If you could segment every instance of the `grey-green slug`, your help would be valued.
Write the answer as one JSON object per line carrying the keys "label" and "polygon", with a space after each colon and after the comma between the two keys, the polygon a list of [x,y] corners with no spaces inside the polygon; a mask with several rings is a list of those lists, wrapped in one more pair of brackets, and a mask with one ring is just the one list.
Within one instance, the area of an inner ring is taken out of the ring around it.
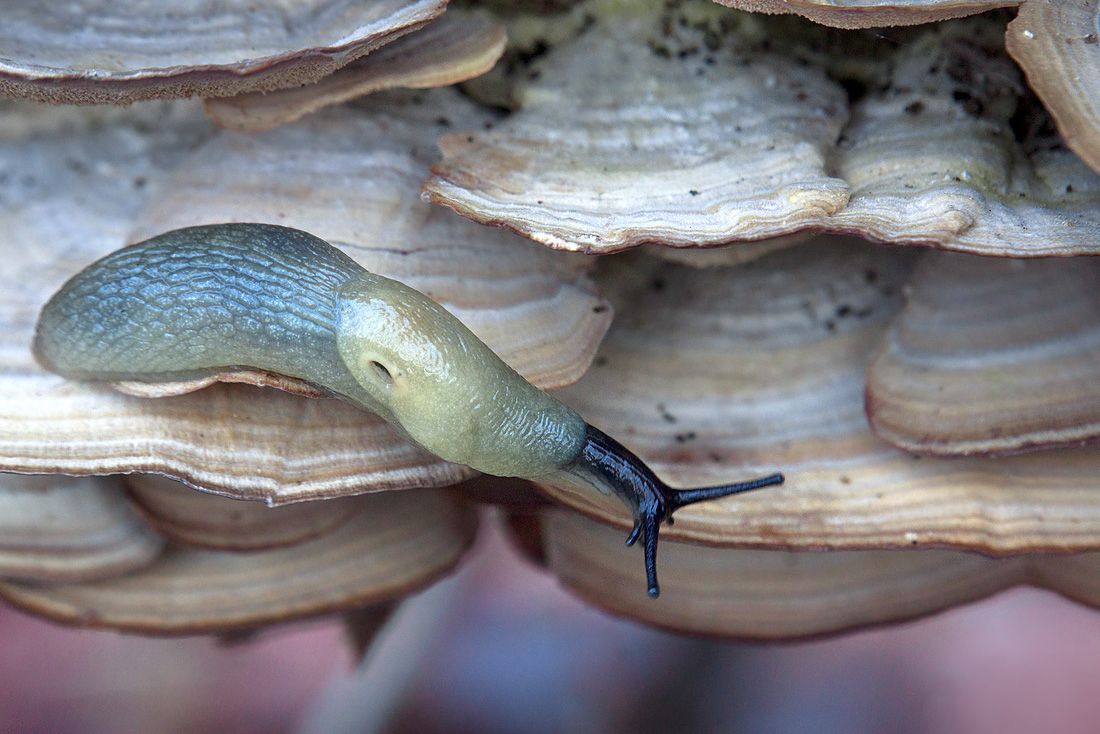
{"label": "grey-green slug", "polygon": [[783,482],[779,474],[730,485],[686,490],[671,489],[625,447],[586,423],[576,412],[524,380],[449,312],[425,295],[397,281],[370,273],[335,247],[305,232],[267,224],[225,224],[178,229],[114,252],[72,277],[41,311],[34,342],[35,355],[46,368],[74,379],[163,383],[198,379],[234,369],[256,369],[294,378],[381,416],[418,444],[438,456],[488,474],[562,484],[619,496],[632,508],[635,522],[626,544],[643,539],[649,595],[657,597],[656,554],[659,525],[681,506]]}

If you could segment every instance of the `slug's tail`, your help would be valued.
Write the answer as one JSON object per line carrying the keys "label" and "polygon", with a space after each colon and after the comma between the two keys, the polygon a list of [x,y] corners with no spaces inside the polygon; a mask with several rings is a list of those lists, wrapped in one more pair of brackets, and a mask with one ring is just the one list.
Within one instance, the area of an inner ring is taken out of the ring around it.
{"label": "slug's tail", "polygon": [[659,530],[662,521],[673,522],[672,513],[684,506],[783,483],[784,477],[779,473],[731,484],[680,490],[672,488],[659,479],[637,456],[609,436],[589,425],[587,429],[585,446],[579,459],[586,473],[626,501],[634,513],[634,525],[625,543],[632,547],[640,538],[643,542],[648,594],[655,599],[660,593],[656,570],[656,559]]}

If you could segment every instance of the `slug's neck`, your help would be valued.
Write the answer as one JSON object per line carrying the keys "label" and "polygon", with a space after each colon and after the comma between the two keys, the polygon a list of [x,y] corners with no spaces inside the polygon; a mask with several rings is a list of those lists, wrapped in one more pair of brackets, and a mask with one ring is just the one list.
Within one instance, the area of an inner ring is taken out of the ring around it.
{"label": "slug's neck", "polygon": [[616,495],[631,508],[635,524],[626,541],[627,546],[632,546],[640,537],[643,541],[648,594],[655,598],[660,594],[656,571],[656,554],[660,524],[666,520],[671,524],[673,513],[683,506],[782,483],[783,475],[778,473],[734,484],[680,490],[669,487],[636,455],[613,438],[586,423],[585,441],[579,453],[572,463],[562,469],[564,473],[593,487],[604,493]]}

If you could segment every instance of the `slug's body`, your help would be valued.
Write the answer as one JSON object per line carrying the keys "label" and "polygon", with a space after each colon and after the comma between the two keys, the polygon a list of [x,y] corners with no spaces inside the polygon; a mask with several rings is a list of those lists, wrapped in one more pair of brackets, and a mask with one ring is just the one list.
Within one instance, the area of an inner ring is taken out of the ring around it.
{"label": "slug's body", "polygon": [[433,454],[489,474],[580,485],[622,497],[634,510],[636,524],[628,542],[645,538],[650,595],[656,595],[655,557],[658,526],[680,505],[783,481],[780,475],[735,485],[679,492],[664,485],[631,452],[590,426],[572,410],[524,380],[450,313],[415,289],[367,271],[330,244],[302,231],[262,224],[225,224],[179,229],[112,253],[75,276],[43,307],[33,349],[44,366],[69,378],[156,383],[195,380],[238,369],[255,369],[295,378],[379,415]]}

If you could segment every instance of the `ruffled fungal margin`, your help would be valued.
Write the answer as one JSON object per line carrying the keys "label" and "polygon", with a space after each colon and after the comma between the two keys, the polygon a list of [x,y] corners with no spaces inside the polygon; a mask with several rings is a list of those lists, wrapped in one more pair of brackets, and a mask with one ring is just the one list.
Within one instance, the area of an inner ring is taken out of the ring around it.
{"label": "ruffled fungal margin", "polygon": [[439,142],[443,157],[424,187],[426,197],[478,222],[503,226],[558,249],[607,253],[648,242],[684,247],[772,237],[819,224],[847,202],[847,185],[826,173],[826,154],[847,117],[844,91],[820,70],[805,66],[785,53],[764,51],[757,20],[705,5],[693,6],[693,23],[681,27],[675,14],[689,11],[648,3],[596,2],[577,9],[593,20],[575,37],[556,46],[530,65],[526,83],[518,92],[522,108],[490,129],[444,135]]}
{"label": "ruffled fungal margin", "polygon": [[[589,30],[555,45],[525,68],[537,78],[519,81],[520,109],[491,130],[444,135],[439,142],[444,156],[425,186],[425,196],[477,221],[507,227],[552,247],[608,253],[645,242],[688,248],[763,239],[798,232],[834,232],[895,244],[917,244],[984,255],[1022,257],[1100,254],[1100,177],[1064,146],[1003,48],[1004,19],[997,14],[890,32],[889,38],[868,39],[868,33],[834,32],[803,21],[722,12],[714,19],[687,2],[621,22],[602,4],[578,7],[596,18]],[[830,76],[851,87],[851,116],[848,120],[848,100]],[[781,47],[783,58],[763,49]]]}
{"label": "ruffled fungal margin", "polygon": [[1021,257],[1100,253],[1100,178],[1049,133],[1041,107],[1029,103],[1015,67],[1002,51],[1001,26],[989,19],[977,18],[934,26],[897,51],[890,81],[855,104],[836,155],[837,172],[853,188],[848,206],[832,217],[828,228],[890,243],[922,243],[976,254]]}
{"label": "ruffled fungal margin", "polygon": [[380,419],[337,400],[305,400],[276,391],[221,384],[191,394],[156,400],[132,398],[103,386],[68,381],[43,371],[32,359],[29,347],[39,308],[64,281],[88,263],[123,244],[181,226],[232,220],[264,221],[302,228],[336,244],[371,270],[402,280],[441,301],[526,377],[543,386],[560,386],[578,378],[588,365],[612,315],[587,278],[588,260],[559,256],[511,234],[487,230],[420,201],[417,194],[442,116],[469,123],[479,118],[467,103],[448,89],[436,94],[381,96],[372,109],[331,109],[257,137],[223,133],[191,152],[210,131],[196,108],[176,123],[153,115],[153,120],[0,141],[2,168],[22,172],[0,183],[0,213],[9,255],[0,261],[5,288],[0,289],[0,470],[36,473],[158,472],[225,495],[278,503],[382,489],[447,485],[471,476],[471,470],[442,461],[407,442]]}
{"label": "ruffled fungal margin", "polygon": [[326,501],[306,502],[274,508],[255,502],[238,501],[194,491],[178,482],[160,476],[135,474],[126,479],[127,494],[143,518],[161,535],[177,543],[193,547],[219,550],[252,551],[295,545],[329,533],[350,518],[360,507],[355,498],[339,498]]}
{"label": "ruffled fungal margin", "polygon": [[0,94],[59,104],[126,104],[145,99],[195,96],[212,97],[270,90],[312,83],[365,54],[429,22],[443,12],[448,0],[378,0],[368,3],[345,0],[311,0],[290,4],[268,4],[230,0],[189,0],[170,4],[98,0],[46,4],[29,0],[5,3],[4,22],[0,28]]}
{"label": "ruffled fungal margin", "polygon": [[1096,87],[1100,74],[1100,47],[1098,43],[1100,4],[1095,0],[1030,0],[1022,5],[1015,20],[1009,24],[1006,34],[1007,51],[1024,70],[1030,85],[1053,116],[1063,141],[1095,171],[1100,172],[1100,89]]}
{"label": "ruffled fungal margin", "polygon": [[1100,436],[1100,321],[1100,262],[1093,258],[1019,261],[930,253],[919,267],[910,288],[907,306],[890,328],[867,373],[867,412],[877,435],[908,451],[945,455],[986,454],[1077,443]]}
{"label": "ruffled fungal margin", "polygon": [[714,0],[720,4],[745,11],[780,14],[797,14],[823,25],[849,29],[924,24],[971,15],[999,8],[1018,6],[1022,0]]}
{"label": "ruffled fungal margin", "polygon": [[711,548],[679,542],[662,542],[663,581],[661,598],[655,601],[645,595],[643,578],[634,553],[623,546],[619,532],[582,517],[557,511],[544,513],[543,526],[548,565],[570,589],[611,612],[674,630],[725,637],[760,639],[787,639],[835,633],[858,627],[901,621],[976,600],[1020,584],[1046,588],[1090,606],[1100,607],[1100,552],[1074,555],[1030,555],[995,559],[972,553],[938,550],[878,550],[823,552]]}
{"label": "ruffled fungal margin", "polygon": [[[206,550],[173,546],[154,564],[132,574],[96,582],[37,585],[0,581],[0,597],[25,611],[71,625],[159,635],[180,635],[230,631],[353,609],[403,596],[437,579],[455,565],[472,542],[476,528],[476,517],[443,489],[409,493],[382,493],[353,499],[359,506],[350,520],[321,537],[286,548],[246,553]],[[224,498],[205,497],[212,502],[233,502]]]}
{"label": "ruffled fungal margin", "polygon": [[[785,485],[682,509],[661,539],[767,549],[828,549],[943,547],[994,554],[1100,549],[1100,455],[1095,450],[1061,449],[995,459],[934,459],[911,456],[875,437],[868,427],[863,404],[866,364],[901,305],[901,291],[909,276],[910,252],[853,242],[813,241],[734,268],[689,269],[642,259],[610,272],[603,286],[620,313],[586,378],[558,394],[596,427],[616,436],[673,486],[706,486],[783,470]],[[629,529],[632,520],[612,498],[583,496],[546,486],[550,494],[597,519]]]}
{"label": "ruffled fungal margin", "polygon": [[506,36],[503,26],[481,18],[452,12],[422,29],[346,66],[313,84],[270,92],[258,92],[207,100],[204,105],[207,113],[219,126],[242,131],[261,131],[294,121],[311,112],[374,92],[394,88],[427,88],[451,85],[477,76],[491,69],[504,51]]}
{"label": "ruffled fungal margin", "polygon": [[111,478],[89,478],[24,476],[1,474],[0,479],[0,578],[40,582],[76,582],[109,578],[135,571],[154,562],[163,547],[161,539],[144,526],[128,504],[118,480]]}

